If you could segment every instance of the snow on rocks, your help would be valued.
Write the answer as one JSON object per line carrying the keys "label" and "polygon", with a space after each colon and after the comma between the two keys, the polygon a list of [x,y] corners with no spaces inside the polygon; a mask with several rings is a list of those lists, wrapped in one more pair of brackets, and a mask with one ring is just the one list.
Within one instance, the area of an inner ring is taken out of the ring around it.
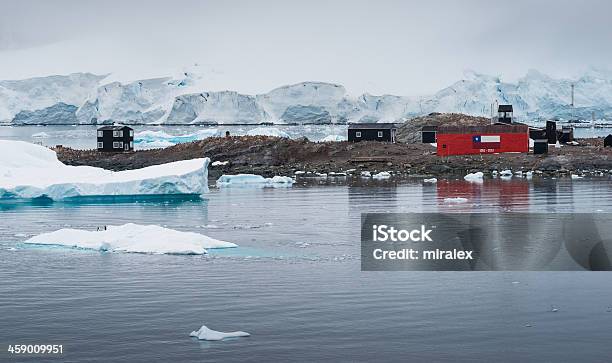
{"label": "snow on rocks", "polygon": [[211,163],[211,166],[225,166],[229,164],[229,161],[215,161]]}
{"label": "snow on rocks", "polygon": [[214,341],[218,341],[222,340],[226,338],[245,337],[249,337],[250,335],[249,333],[241,331],[229,332],[222,332],[213,330],[204,325],[202,325],[200,329],[196,331],[193,331],[190,333],[190,337],[195,337],[201,340]]}
{"label": "snow on rocks", "polygon": [[57,245],[69,247],[114,252],[158,254],[203,254],[207,253],[206,249],[238,247],[236,244],[215,239],[198,233],[178,231],[155,225],[140,225],[130,223],[118,226],[108,226],[104,229],[93,231],[81,230],[66,228],[32,237],[23,243],[27,244],[48,245]]}
{"label": "snow on rocks", "polygon": [[360,176],[364,178],[369,178],[371,177],[371,173],[368,171],[361,171]]}
{"label": "snow on rocks", "polygon": [[200,194],[208,192],[207,180],[209,159],[203,158],[180,161],[138,169],[115,172],[99,168],[84,166],[68,166],[59,161],[55,152],[45,147],[20,141],[0,140],[0,199],[11,198],[31,198],[46,197],[56,200],[74,197],[87,196],[152,195],[183,194]]}
{"label": "snow on rocks", "polygon": [[275,187],[282,186],[290,187],[295,182],[291,177],[281,176],[275,176],[271,178],[264,178],[263,176],[252,174],[238,174],[236,175],[222,175],[216,182],[217,187],[247,186]]}
{"label": "snow on rocks", "polygon": [[468,181],[472,181],[479,182],[483,180],[484,174],[481,172],[476,172],[474,173],[470,173],[465,176],[464,175],[464,180]]}
{"label": "snow on rocks", "polygon": [[285,138],[290,138],[289,134],[280,130],[280,129],[273,127],[258,127],[247,132],[246,135],[251,136],[269,136]]}

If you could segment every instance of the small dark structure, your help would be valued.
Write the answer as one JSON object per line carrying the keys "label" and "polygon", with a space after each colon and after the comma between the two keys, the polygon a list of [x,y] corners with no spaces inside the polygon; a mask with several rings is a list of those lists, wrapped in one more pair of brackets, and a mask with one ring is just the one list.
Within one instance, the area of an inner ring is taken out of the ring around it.
{"label": "small dark structure", "polygon": [[360,124],[350,124],[348,130],[348,142],[371,141],[376,141],[391,142],[395,143],[396,139],[397,128],[395,124],[391,123],[364,123]]}
{"label": "small dark structure", "polygon": [[507,124],[512,124],[513,120],[513,106],[511,105],[499,105],[498,108],[498,115],[497,122]]}
{"label": "small dark structure", "polygon": [[612,147],[612,134],[609,134],[608,136],[604,138],[604,147]]}
{"label": "small dark structure", "polygon": [[547,138],[546,135],[546,131],[545,129],[529,127],[529,138],[534,140],[539,139],[543,139]]}
{"label": "small dark structure", "polygon": [[230,131],[226,131],[225,133],[225,137],[228,138],[230,137]]}
{"label": "small dark structure", "polygon": [[104,126],[97,129],[97,150],[107,152],[115,152],[134,151],[134,130],[127,126]]}
{"label": "small dark structure", "polygon": [[435,143],[437,139],[436,136],[437,130],[437,126],[423,126],[421,131],[422,139],[422,143]]}
{"label": "small dark structure", "polygon": [[562,129],[560,133],[558,133],[558,141],[561,143],[566,143],[574,141],[574,137],[573,133],[574,131],[573,127],[569,126],[562,126]]}
{"label": "small dark structure", "polygon": [[555,121],[547,121],[546,124],[546,133],[548,141],[548,144],[556,144],[557,140],[556,123]]}
{"label": "small dark structure", "polygon": [[533,153],[536,154],[547,154],[548,152],[548,140],[546,139],[542,139],[540,140],[534,140],[534,144]]}

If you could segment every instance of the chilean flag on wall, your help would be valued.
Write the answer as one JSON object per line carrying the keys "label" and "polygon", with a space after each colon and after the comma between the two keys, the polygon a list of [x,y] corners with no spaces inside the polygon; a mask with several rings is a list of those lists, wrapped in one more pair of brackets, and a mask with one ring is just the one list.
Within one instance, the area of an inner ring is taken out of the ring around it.
{"label": "chilean flag on wall", "polygon": [[501,144],[501,139],[499,135],[485,135],[487,136],[480,135],[476,135],[472,137],[473,144],[473,148],[479,149],[488,148],[500,148]]}

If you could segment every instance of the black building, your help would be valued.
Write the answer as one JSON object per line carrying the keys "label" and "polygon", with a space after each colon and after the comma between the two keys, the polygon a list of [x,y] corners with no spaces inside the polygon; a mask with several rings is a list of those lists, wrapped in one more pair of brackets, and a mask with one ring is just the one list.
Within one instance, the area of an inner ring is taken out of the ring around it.
{"label": "black building", "polygon": [[436,143],[437,138],[436,137],[437,130],[437,126],[423,126],[421,132],[422,139],[422,143]]}
{"label": "black building", "polygon": [[498,118],[497,122],[501,123],[510,124],[512,123],[513,119],[513,106],[511,105],[499,105],[498,108]]}
{"label": "black building", "polygon": [[548,144],[556,144],[557,140],[556,123],[555,121],[547,121],[546,124],[546,133],[548,141]]}
{"label": "black building", "polygon": [[609,134],[608,136],[604,138],[604,147],[612,147],[612,134]]}
{"label": "black building", "polygon": [[360,124],[350,124],[348,130],[348,142],[371,141],[396,142],[396,137],[397,127],[392,123],[364,123]]}
{"label": "black building", "polygon": [[127,126],[104,126],[97,129],[97,151],[114,152],[133,151],[134,147],[134,133],[133,129]]}
{"label": "black building", "polygon": [[562,128],[560,132],[558,130],[558,141],[561,143],[568,143],[574,141],[574,131],[573,127],[569,126],[562,126]]}

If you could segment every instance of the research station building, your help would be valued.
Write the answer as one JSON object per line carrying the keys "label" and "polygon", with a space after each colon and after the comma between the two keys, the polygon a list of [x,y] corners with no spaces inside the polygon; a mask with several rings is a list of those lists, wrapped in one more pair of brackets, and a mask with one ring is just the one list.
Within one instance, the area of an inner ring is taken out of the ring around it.
{"label": "research station building", "polygon": [[508,152],[527,153],[529,150],[529,127],[526,125],[498,125],[472,126],[439,126],[437,132],[437,153],[439,156],[504,153]]}
{"label": "research station building", "polygon": [[365,123],[361,124],[350,124],[348,128],[348,142],[371,141],[391,142],[395,143],[396,139],[397,128],[395,124],[391,123]]}
{"label": "research station building", "polygon": [[134,151],[134,130],[127,126],[104,126],[97,129],[97,150],[107,152],[117,152]]}

